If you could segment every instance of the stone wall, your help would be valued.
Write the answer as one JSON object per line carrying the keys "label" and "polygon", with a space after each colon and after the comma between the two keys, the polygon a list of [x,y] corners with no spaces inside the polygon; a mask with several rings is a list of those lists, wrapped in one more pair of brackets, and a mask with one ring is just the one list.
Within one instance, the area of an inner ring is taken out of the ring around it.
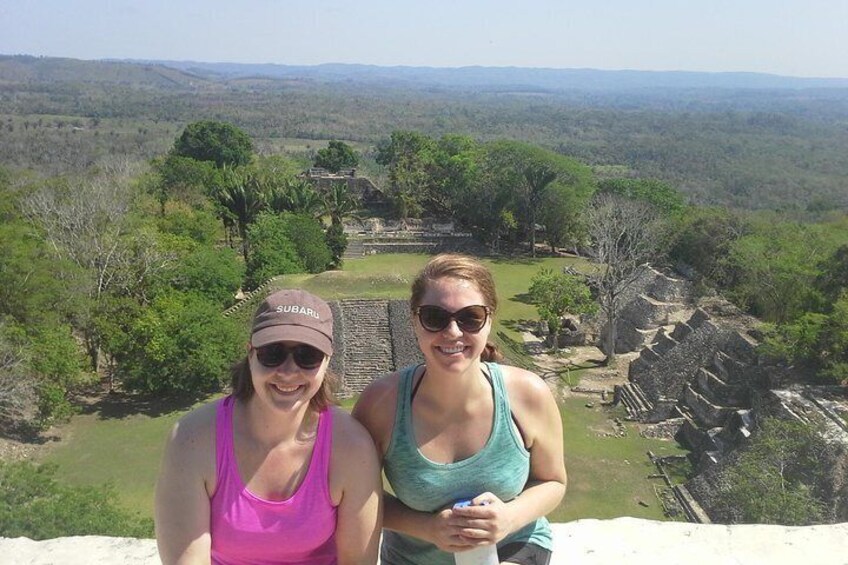
{"label": "stone wall", "polygon": [[[662,346],[658,349],[664,351],[661,355],[650,345],[645,347],[638,358],[632,362],[629,371],[629,379],[638,384],[645,395],[653,404],[660,405],[660,399],[682,400],[688,384],[695,380],[700,368],[706,366],[723,344],[730,339],[731,330],[724,330],[709,320],[709,315],[698,309],[687,322],[680,323],[668,337],[677,343],[672,347]],[[648,421],[659,421],[669,416],[669,414],[655,413],[648,417]]]}
{"label": "stone wall", "polygon": [[[774,565],[788,563],[808,563],[812,565],[845,565],[848,561],[845,551],[845,541],[848,537],[848,524],[801,527],[789,527],[769,525],[742,525],[730,526],[653,521],[631,518],[618,518],[611,520],[585,519],[567,523],[552,523],[553,537],[552,564],[607,565],[619,563],[630,565],[708,565],[743,563],[747,565]],[[60,538],[36,542],[25,538],[0,538],[0,565],[46,565],[51,564],[74,565],[159,565],[155,541],[94,536]]]}
{"label": "stone wall", "polygon": [[[673,315],[686,309],[686,303],[690,300],[691,286],[687,281],[670,277],[646,265],[638,274],[636,280],[619,296],[619,313],[617,321],[615,351],[619,353],[638,351],[653,340],[658,328],[673,323]],[[605,328],[601,327],[598,333],[602,341],[606,335]],[[600,347],[604,345],[601,340]]]}
{"label": "stone wall", "polygon": [[332,371],[341,377],[336,396],[343,398],[358,394],[374,379],[410,364],[418,363],[423,360],[412,329],[408,300],[351,300],[329,302],[334,315],[334,346],[335,352],[330,365]]}
{"label": "stone wall", "polygon": [[406,366],[423,362],[423,356],[418,346],[411,322],[409,300],[391,300],[388,305],[390,329],[393,343],[393,358],[395,370]]}

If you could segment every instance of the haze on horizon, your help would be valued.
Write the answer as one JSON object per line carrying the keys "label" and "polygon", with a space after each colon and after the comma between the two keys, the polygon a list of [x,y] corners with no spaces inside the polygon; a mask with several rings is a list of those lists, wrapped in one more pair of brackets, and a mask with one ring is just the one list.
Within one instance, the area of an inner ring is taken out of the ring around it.
{"label": "haze on horizon", "polygon": [[629,0],[469,0],[465,1],[423,0],[418,2],[382,0],[293,2],[289,0],[246,0],[239,2],[216,0],[149,0],[143,3],[126,0],[46,0],[35,2],[0,0],[0,53],[95,59],[113,58],[304,65],[332,63],[442,67],[489,66],[768,73],[788,76],[848,78],[848,0],[715,0],[707,4],[657,0],[648,4]]}

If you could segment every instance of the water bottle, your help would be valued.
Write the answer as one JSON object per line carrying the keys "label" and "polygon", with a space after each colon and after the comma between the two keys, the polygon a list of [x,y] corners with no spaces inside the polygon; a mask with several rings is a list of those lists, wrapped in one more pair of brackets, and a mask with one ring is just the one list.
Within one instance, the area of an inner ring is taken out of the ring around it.
{"label": "water bottle", "polygon": [[[461,552],[454,553],[455,561],[456,565],[498,565],[500,563],[497,552],[497,547],[494,543],[489,545],[480,546],[470,550]],[[453,508],[457,508],[466,507],[471,505],[471,500],[463,500],[454,504]]]}

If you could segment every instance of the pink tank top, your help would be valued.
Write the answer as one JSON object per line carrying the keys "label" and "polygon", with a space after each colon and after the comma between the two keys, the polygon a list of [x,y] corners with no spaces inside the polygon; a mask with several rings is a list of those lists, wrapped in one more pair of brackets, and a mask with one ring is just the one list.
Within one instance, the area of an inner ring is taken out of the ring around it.
{"label": "pink tank top", "polygon": [[270,564],[334,565],[337,561],[335,538],[337,508],[333,506],[329,492],[329,466],[332,443],[332,413],[329,408],[320,413],[317,434],[307,474],[295,493],[289,499],[277,501],[265,500],[251,493],[244,484],[239,473],[233,447],[233,397],[229,396],[218,403],[216,419],[216,465],[217,481],[216,490],[210,501],[211,556],[213,565]]}

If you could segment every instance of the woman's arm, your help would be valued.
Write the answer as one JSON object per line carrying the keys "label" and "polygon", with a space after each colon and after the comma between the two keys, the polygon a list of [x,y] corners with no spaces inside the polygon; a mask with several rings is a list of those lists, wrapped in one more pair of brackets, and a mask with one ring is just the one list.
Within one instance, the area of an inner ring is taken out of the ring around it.
{"label": "woman's arm", "polygon": [[207,489],[210,477],[214,477],[214,468],[212,431],[214,421],[215,405],[211,404],[191,413],[175,425],[167,442],[156,486],[155,503],[155,526],[158,549],[163,565],[182,565],[209,564],[211,560],[210,507]]}
{"label": "woman's arm", "polygon": [[536,519],[546,515],[556,508],[565,494],[567,479],[563,453],[563,434],[559,409],[546,383],[535,374],[513,367],[504,367],[505,379],[512,410],[530,453],[529,481],[523,492],[513,500],[505,503],[490,493],[484,493],[472,500],[474,505],[454,511],[455,523],[463,525],[462,535],[483,544],[494,543]]}
{"label": "woman's arm", "polygon": [[373,564],[377,562],[381,521],[381,492],[380,465],[375,447],[366,430],[344,411],[336,410],[334,414],[333,452],[331,462],[331,490],[335,493],[334,502],[338,502],[336,536],[339,565]]}

